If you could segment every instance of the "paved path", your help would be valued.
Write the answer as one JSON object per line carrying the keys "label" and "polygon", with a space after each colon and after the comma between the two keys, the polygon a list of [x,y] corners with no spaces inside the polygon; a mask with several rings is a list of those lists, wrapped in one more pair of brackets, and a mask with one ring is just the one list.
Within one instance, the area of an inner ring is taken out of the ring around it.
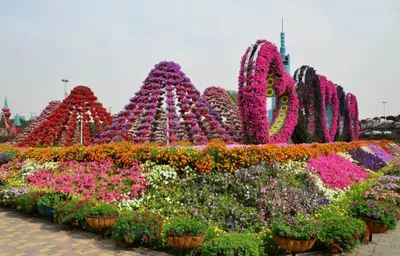
{"label": "paved path", "polygon": [[[168,256],[169,254],[164,253],[141,248],[134,251],[124,249],[116,248],[110,239],[101,239],[99,235],[80,230],[74,230],[70,231],[52,223],[46,219],[30,217],[9,209],[0,207],[0,256],[39,255],[50,255],[54,256],[63,255],[73,256],[78,255],[96,255],[103,256],[116,255],[155,256]],[[341,255],[354,256],[400,256],[400,223],[398,223],[398,227],[395,231],[373,235],[373,242],[368,245],[362,245],[358,247],[351,252]],[[297,255],[319,256],[328,255],[319,253],[305,253]]]}
{"label": "paved path", "polygon": [[163,253],[141,248],[134,251],[125,249],[116,248],[110,239],[101,239],[100,235],[80,230],[76,230],[70,231],[55,224],[53,224],[48,220],[40,218],[30,217],[9,209],[0,207],[0,256],[39,255],[50,255],[54,256],[63,255],[73,256],[78,255],[97,255],[101,256],[120,255],[151,256],[168,256],[169,254]]}

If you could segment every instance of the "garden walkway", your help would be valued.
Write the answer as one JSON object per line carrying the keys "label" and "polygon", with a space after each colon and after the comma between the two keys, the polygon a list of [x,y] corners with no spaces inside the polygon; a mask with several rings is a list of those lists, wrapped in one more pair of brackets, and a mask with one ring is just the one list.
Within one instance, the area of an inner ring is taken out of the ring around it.
{"label": "garden walkway", "polygon": [[49,220],[22,215],[14,210],[0,207],[0,256],[39,255],[50,255],[54,256],[63,255],[73,256],[78,255],[96,255],[101,256],[120,255],[149,256],[168,256],[169,254],[154,251],[142,248],[132,251],[116,248],[110,239],[101,239],[99,235],[81,230],[74,230],[70,231],[57,225],[51,223]]}
{"label": "garden walkway", "polygon": [[[79,255],[97,255],[101,256],[118,255],[153,256],[168,256],[169,254],[154,251],[142,248],[132,251],[116,248],[110,239],[101,239],[100,236],[89,232],[78,230],[74,230],[70,231],[57,225],[53,224],[48,220],[40,218],[25,216],[15,211],[0,207],[0,256],[39,255],[53,255],[51,256],[66,255],[70,256]],[[357,248],[350,253],[342,254],[349,256],[400,256],[400,224],[395,231],[373,236],[373,242],[368,245],[363,245]],[[315,253],[304,253],[297,255],[308,256],[321,256],[327,254]]]}

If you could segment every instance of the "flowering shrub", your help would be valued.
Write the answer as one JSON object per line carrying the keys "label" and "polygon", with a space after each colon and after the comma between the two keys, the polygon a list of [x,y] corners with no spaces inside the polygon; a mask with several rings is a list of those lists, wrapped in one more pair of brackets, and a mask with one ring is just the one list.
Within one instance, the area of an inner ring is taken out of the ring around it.
{"label": "flowering shrub", "polygon": [[319,223],[319,232],[318,239],[325,247],[329,248],[332,253],[337,253],[350,250],[359,244],[367,241],[367,229],[366,225],[363,221],[349,216],[345,216],[329,215],[321,219]]}
{"label": "flowering shrub", "polygon": [[395,206],[394,206],[380,202],[369,200],[365,201],[354,201],[351,209],[354,215],[357,216],[366,218],[374,220],[381,221],[383,225],[388,227],[392,231],[396,226],[397,221],[398,211]]}
{"label": "flowering shrub", "polygon": [[13,206],[16,204],[16,201],[19,196],[27,194],[29,191],[29,189],[25,187],[7,187],[1,190],[0,191],[0,204],[6,205]]}
{"label": "flowering shrub", "polygon": [[285,216],[285,215],[281,217],[274,220],[271,225],[271,230],[277,235],[284,237],[292,238],[300,240],[309,240],[317,238],[318,231],[317,226],[318,228],[318,223],[311,218],[306,218],[300,215],[290,216]]}
{"label": "flowering shrub", "polygon": [[369,153],[362,149],[355,149],[357,150],[352,150],[348,152],[354,160],[358,162],[358,164],[359,164],[365,168],[375,171],[377,171],[381,169],[386,166],[386,163],[378,157],[370,153]]}
{"label": "flowering shrub", "polygon": [[[299,103],[292,78],[284,72],[283,63],[275,45],[265,40],[257,40],[256,44],[248,48],[242,58],[239,76],[239,90],[238,94],[239,108],[242,118],[243,139],[245,143],[257,144],[274,143],[285,143],[289,141],[297,122]],[[268,120],[266,106],[267,97],[271,97],[275,96],[277,100],[277,105],[274,110],[273,119],[274,120],[271,124]]]}
{"label": "flowering shrub", "polygon": [[83,225],[87,221],[85,220],[86,214],[86,209],[90,206],[95,206],[94,202],[91,202],[84,200],[79,199],[74,197],[69,200],[62,201],[58,203],[55,207],[54,215],[54,219],[57,223],[62,224],[66,223]]}
{"label": "flowering shrub", "polygon": [[343,157],[333,154],[326,156],[321,156],[317,158],[309,160],[307,163],[307,167],[310,168],[312,173],[318,173],[324,183],[328,188],[335,189],[340,189],[342,190],[356,182],[360,182],[368,178],[368,174],[367,171],[353,163]]}
{"label": "flowering shrub", "polygon": [[[92,142],[92,136],[97,132],[101,132],[103,129],[103,125],[111,124],[111,117],[107,110],[103,107],[101,103],[97,102],[97,98],[89,88],[85,86],[76,86],[71,92],[56,109],[56,110],[52,112],[46,120],[37,125],[35,129],[24,138],[19,144],[22,146],[34,146],[38,144],[46,145],[61,144],[70,145],[74,143],[79,143],[81,135],[83,140],[84,145],[90,145]],[[96,132],[91,129],[92,122],[94,124]]]}
{"label": "flowering shrub", "polygon": [[42,169],[35,172],[27,177],[29,186],[34,186],[42,188],[47,188],[53,191],[72,194],[87,200],[92,199],[108,202],[120,201],[128,199],[134,199],[143,195],[147,182],[142,175],[142,171],[137,163],[134,167],[125,169],[116,168],[110,160],[103,163],[93,162],[83,163],[72,161],[58,164],[56,173],[50,169]]}
{"label": "flowering shrub", "polygon": [[145,170],[144,177],[145,175],[147,182],[148,180],[148,186],[153,188],[156,189],[160,186],[167,186],[171,183],[173,183],[177,181],[179,177],[174,168],[169,165],[156,165],[155,163],[151,162],[148,161],[141,166],[142,169]]}

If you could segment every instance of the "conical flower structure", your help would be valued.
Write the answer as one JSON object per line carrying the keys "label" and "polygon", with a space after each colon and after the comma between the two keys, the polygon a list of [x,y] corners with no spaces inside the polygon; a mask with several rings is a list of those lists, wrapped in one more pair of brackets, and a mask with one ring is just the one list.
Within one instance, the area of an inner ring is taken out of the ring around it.
{"label": "conical flower structure", "polygon": [[218,87],[213,86],[209,87],[204,91],[202,96],[215,113],[218,114],[222,122],[229,127],[228,131],[230,135],[234,136],[236,142],[240,142],[242,137],[241,134],[241,119],[238,106],[233,101],[231,97],[230,97],[225,89]]}
{"label": "conical flower structure", "polygon": [[23,132],[18,135],[12,142],[17,143],[21,142],[32,132],[43,122],[49,118],[52,113],[56,110],[61,103],[60,101],[51,101],[36,119],[29,124],[23,131]]}
{"label": "conical flower structure", "polygon": [[139,143],[148,142],[172,143],[180,140],[193,142],[195,144],[202,144],[206,143],[207,139],[220,138],[229,143],[234,140],[234,136],[228,133],[229,127],[222,123],[217,114],[213,112],[211,108],[201,96],[199,91],[194,87],[190,80],[181,70],[179,65],[173,62],[165,61],[156,65],[149,74],[140,90],[130,99],[130,103],[119,113],[113,124],[107,127],[105,132],[101,133],[99,138],[95,140],[99,143],[105,143],[110,141],[127,140],[132,140]]}
{"label": "conical flower structure", "polygon": [[97,98],[89,88],[85,86],[76,86],[71,92],[51,115],[44,121],[39,124],[20,144],[22,146],[33,146],[37,144],[47,145],[58,144],[70,145],[81,141],[86,145],[91,145],[93,135],[103,131],[103,126],[111,124],[112,120],[110,115],[102,105],[101,103],[97,102]]}

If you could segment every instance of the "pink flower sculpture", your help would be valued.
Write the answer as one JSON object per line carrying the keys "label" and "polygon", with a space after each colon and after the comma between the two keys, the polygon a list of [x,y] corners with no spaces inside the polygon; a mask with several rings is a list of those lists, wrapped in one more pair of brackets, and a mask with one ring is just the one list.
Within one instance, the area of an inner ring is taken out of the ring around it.
{"label": "pink flower sculpture", "polygon": [[359,131],[360,127],[359,123],[359,119],[358,104],[356,96],[350,93],[346,93],[346,101],[347,109],[345,117],[345,129],[344,133],[345,135],[345,139],[348,141],[358,140],[359,138]]}
{"label": "pink flower sculpture", "polygon": [[92,136],[98,132],[103,131],[103,126],[110,124],[112,120],[110,115],[102,105],[101,103],[97,102],[97,98],[89,88],[85,86],[78,86],[73,89],[68,97],[63,100],[63,101],[54,112],[50,114],[48,118],[42,122],[28,135],[18,144],[21,146],[33,146],[37,144],[46,145],[62,144],[66,145],[70,145],[74,143],[79,143],[82,136],[82,138],[84,145],[90,145],[92,142]]}
{"label": "pink flower sculpture", "polygon": [[57,109],[61,102],[59,101],[51,101],[36,119],[29,124],[23,131],[23,132],[18,135],[14,140],[13,142],[18,143],[22,141],[32,132],[43,122],[48,119],[51,114]]}
{"label": "pink flower sculpture", "polygon": [[[265,40],[258,40],[255,45],[248,48],[242,58],[239,79],[239,90],[238,94],[239,108],[242,118],[242,123],[243,137],[245,143],[257,144],[274,143],[284,143],[289,141],[294,129],[297,124],[297,119],[299,103],[292,78],[284,72],[283,65],[280,55],[275,45]],[[277,100],[273,115],[272,123],[268,122],[267,111],[267,97],[273,97],[274,95]]]}
{"label": "pink flower sculpture", "polygon": [[321,128],[322,136],[322,142],[333,142],[335,138],[336,133],[338,124],[339,106],[339,101],[337,95],[336,87],[331,81],[327,80],[325,76],[318,75],[321,89],[321,116],[322,130]]}
{"label": "pink flower sculpture", "polygon": [[163,61],[158,64],[152,69],[141,88],[119,114],[111,125],[107,127],[104,132],[100,134],[96,142],[103,143],[111,141],[126,140],[132,140],[139,143],[149,142],[172,143],[178,141],[189,141],[195,144],[205,144],[207,139],[220,138],[229,143],[234,142],[235,138],[234,134],[229,132],[229,127],[214,113],[187,76],[182,72],[180,66],[173,62]]}
{"label": "pink flower sculpture", "polygon": [[227,93],[225,89],[212,86],[214,87],[207,87],[202,96],[208,104],[216,114],[219,121],[225,124],[229,128],[228,133],[235,138],[235,142],[240,142],[242,137],[241,134],[241,118],[239,112],[238,106],[234,103],[232,99]]}

